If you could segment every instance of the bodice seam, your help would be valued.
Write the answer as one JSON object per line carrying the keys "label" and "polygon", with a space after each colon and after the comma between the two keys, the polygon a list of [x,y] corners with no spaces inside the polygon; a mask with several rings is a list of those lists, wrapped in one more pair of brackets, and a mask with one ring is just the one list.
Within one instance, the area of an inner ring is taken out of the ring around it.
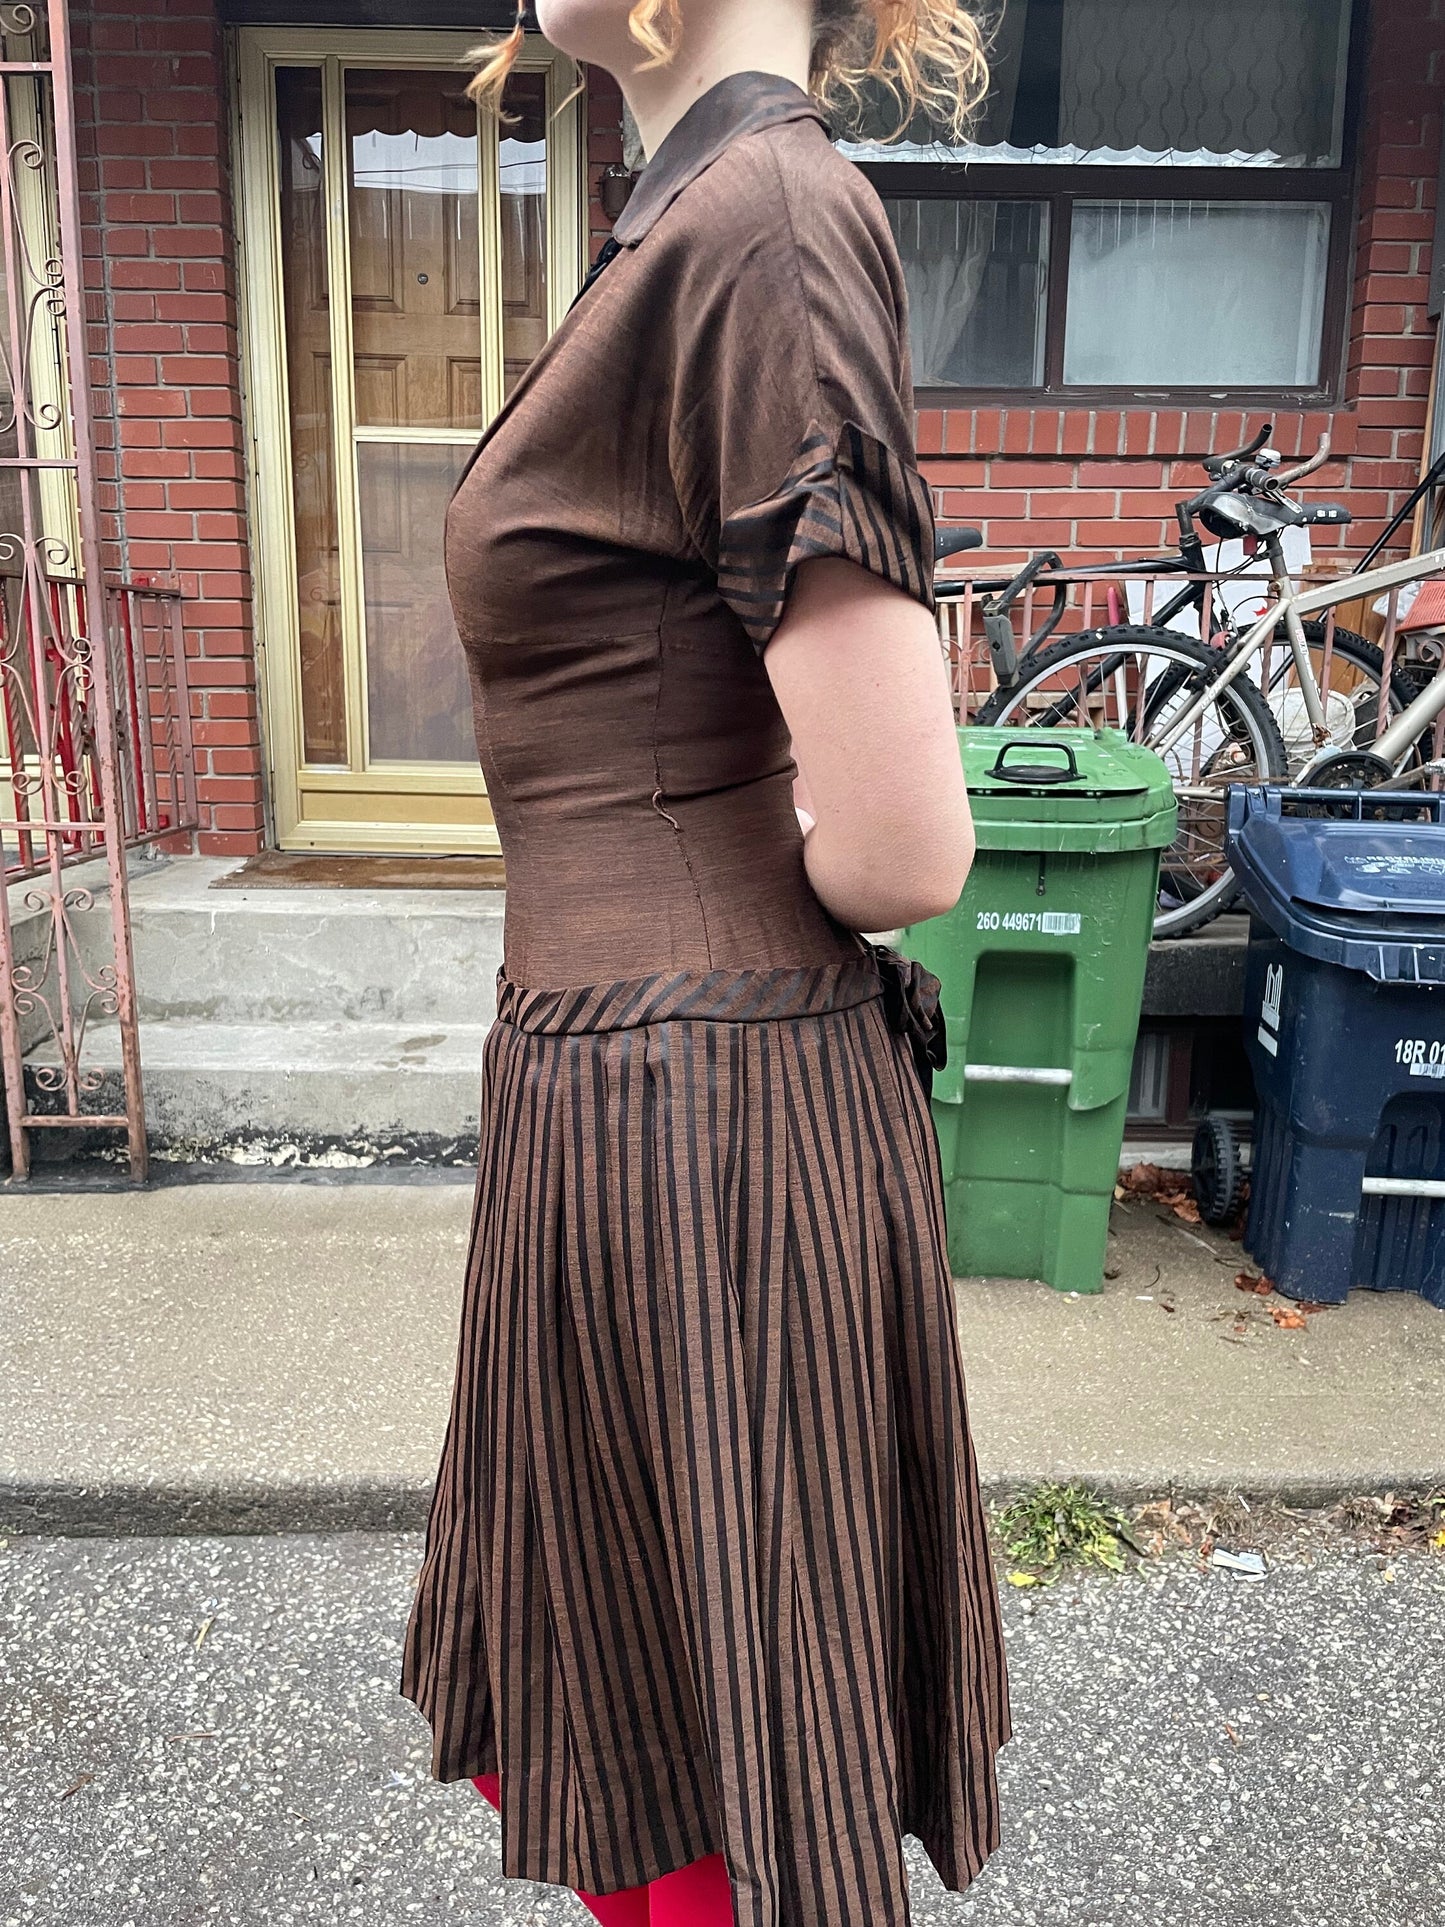
{"label": "bodice seam", "polygon": [[685,832],[680,822],[665,808],[659,744],[666,656],[665,638],[668,608],[674,585],[666,583],[656,633],[657,655],[652,732],[652,755],[654,786],[651,802],[653,809],[670,824],[678,842],[679,851],[694,895],[708,966],[712,967],[714,961],[705,900],[693,867]]}

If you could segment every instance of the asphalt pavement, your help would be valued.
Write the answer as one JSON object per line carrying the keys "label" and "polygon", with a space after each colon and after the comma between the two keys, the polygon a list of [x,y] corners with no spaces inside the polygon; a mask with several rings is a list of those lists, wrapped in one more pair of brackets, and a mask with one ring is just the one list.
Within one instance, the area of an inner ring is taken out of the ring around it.
{"label": "asphalt pavement", "polygon": [[[414,1534],[321,1537],[12,1539],[0,1557],[0,1927],[184,1927],[197,1922],[259,1927],[358,1922],[370,1927],[584,1927],[587,1917],[565,1893],[501,1880],[496,1820],[469,1789],[430,1783],[423,1725],[395,1693],[401,1630],[420,1549]],[[915,1850],[914,1927],[1444,1927],[1445,1770],[1440,1690],[1445,1644],[1445,1555],[1413,1552],[1390,1557],[1304,1541],[1276,1550],[1263,1580],[1205,1568],[1185,1554],[1123,1577],[1094,1577],[1004,1598],[1018,1735],[1002,1759],[1007,1842],[968,1898],[946,1895]]]}

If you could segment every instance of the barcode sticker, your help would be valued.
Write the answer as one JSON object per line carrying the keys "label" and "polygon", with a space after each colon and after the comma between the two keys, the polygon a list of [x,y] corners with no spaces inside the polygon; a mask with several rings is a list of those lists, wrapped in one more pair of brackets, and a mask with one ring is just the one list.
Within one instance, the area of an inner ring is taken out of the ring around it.
{"label": "barcode sticker", "polygon": [[1026,911],[1013,910],[1007,912],[980,910],[976,912],[976,927],[979,931],[1039,934],[1061,936],[1079,935],[1081,929],[1081,913]]}

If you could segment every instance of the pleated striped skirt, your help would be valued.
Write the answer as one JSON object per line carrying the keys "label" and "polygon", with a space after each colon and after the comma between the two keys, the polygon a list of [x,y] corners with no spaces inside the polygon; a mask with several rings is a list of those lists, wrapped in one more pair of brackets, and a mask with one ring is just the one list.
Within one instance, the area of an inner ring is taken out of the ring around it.
{"label": "pleated striped skirt", "polygon": [[438,1779],[500,1773],[505,1871],[600,1894],[645,1883],[717,1851],[727,1858],[738,1927],[894,1927],[909,1920],[901,1835],[918,1835],[947,1886],[964,1888],[999,1839],[994,1755],[1009,1733],[1003,1644],[966,1414],[932,1122],[914,1054],[933,980],[863,957],[824,969],[692,972],[574,992],[529,993],[504,980],[485,1050],[482,1139],[455,1394],[405,1652],[402,1690],[430,1720]]}

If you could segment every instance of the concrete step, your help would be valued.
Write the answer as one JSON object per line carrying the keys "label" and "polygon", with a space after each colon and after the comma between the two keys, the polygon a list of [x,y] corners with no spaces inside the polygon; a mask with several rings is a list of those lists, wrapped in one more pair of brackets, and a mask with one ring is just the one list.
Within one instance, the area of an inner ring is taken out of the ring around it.
{"label": "concrete step", "polygon": [[1240,911],[1223,915],[1193,935],[1151,943],[1141,1014],[1147,1019],[1238,1018],[1243,1011],[1245,970],[1249,933],[1249,917]]}
{"label": "concrete step", "polygon": [[[234,860],[185,858],[134,866],[130,890],[136,978],[142,1019],[253,1026],[354,1020],[426,1027],[486,1024],[494,1013],[495,975],[501,963],[504,899],[501,891],[216,888],[217,882],[240,867]],[[98,895],[94,909],[76,914],[75,925],[88,960],[103,961],[110,955],[107,899]]]}
{"label": "concrete step", "polygon": [[[337,1020],[255,1024],[171,1019],[142,1021],[141,1048],[148,1132],[158,1154],[171,1159],[272,1163],[465,1162],[475,1157],[485,1022],[426,1030],[415,1025]],[[89,1031],[85,1062],[104,1076],[93,1107],[121,1106],[119,1031],[113,1023]],[[55,1061],[55,1052],[42,1046],[30,1053],[28,1070]],[[46,1157],[55,1133],[44,1133],[37,1152]]]}
{"label": "concrete step", "polygon": [[[179,858],[132,863],[130,897],[148,1133],[157,1154],[174,1159],[282,1163],[464,1162],[476,1154],[482,1041],[495,1014],[495,976],[501,962],[504,904],[501,892],[433,890],[255,889],[216,886],[240,867],[234,860]],[[93,904],[75,900],[67,914],[82,960],[92,975],[111,962],[110,914],[102,869],[95,865]],[[93,1017],[85,1041],[84,1068],[101,1076],[87,1109],[122,1109],[118,1029]],[[35,1149],[42,1160],[109,1149],[113,1137],[42,1131]],[[34,1102],[48,1109],[35,1073],[58,1060],[53,1043],[32,1023],[27,1060]],[[31,914],[25,926],[25,951],[42,956],[49,916]]]}

